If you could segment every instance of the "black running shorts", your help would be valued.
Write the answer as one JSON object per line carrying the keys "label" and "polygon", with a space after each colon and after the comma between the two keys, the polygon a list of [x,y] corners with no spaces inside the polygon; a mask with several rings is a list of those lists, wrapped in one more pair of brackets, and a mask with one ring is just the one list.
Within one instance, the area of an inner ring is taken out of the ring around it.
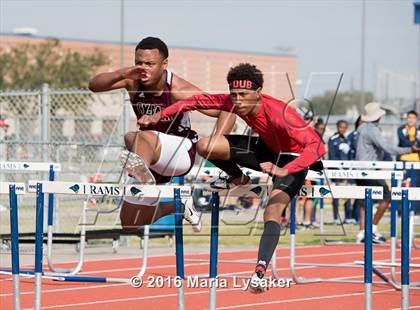
{"label": "black running shorts", "polygon": [[[279,154],[274,152],[258,137],[239,135],[225,135],[225,136],[229,143],[230,147],[230,159],[241,166],[258,171],[261,171],[259,164],[265,162],[271,162],[279,167],[283,167],[288,163],[296,159],[297,155],[287,154]],[[274,189],[279,189],[288,194],[291,199],[297,194],[304,183],[307,174],[307,170],[303,170],[296,173],[283,177],[272,177]]]}

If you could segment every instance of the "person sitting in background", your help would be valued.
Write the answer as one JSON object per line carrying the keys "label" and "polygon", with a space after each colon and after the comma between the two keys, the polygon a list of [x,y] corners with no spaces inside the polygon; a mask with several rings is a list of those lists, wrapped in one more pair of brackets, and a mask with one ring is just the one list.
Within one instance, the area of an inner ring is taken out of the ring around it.
{"label": "person sitting in background", "polygon": [[[349,139],[345,135],[347,131],[348,127],[348,122],[344,120],[340,120],[336,123],[337,131],[334,135],[332,135],[328,141],[328,160],[350,160],[350,155],[351,143]],[[348,224],[356,222],[351,215],[351,202],[349,198],[344,202],[345,216],[344,223]],[[341,224],[341,220],[339,218],[339,199],[333,199],[333,212],[334,224]],[[335,180],[335,185],[347,185],[346,180]]]}
{"label": "person sitting in background", "polygon": [[[395,155],[400,155],[414,152],[419,153],[420,149],[414,145],[410,147],[400,147],[394,146],[386,140],[378,125],[381,118],[386,112],[381,107],[380,103],[372,102],[365,105],[361,119],[363,122],[358,129],[359,134],[356,152],[356,160],[367,161],[379,161],[383,160],[385,152]],[[355,181],[358,186],[379,186],[383,187],[383,200],[380,202],[373,219],[373,233],[372,238],[374,243],[382,243],[387,240],[378,232],[377,226],[382,218],[390,203],[391,195],[389,188],[384,180],[376,180],[360,179]],[[360,210],[359,214],[360,220],[360,230],[357,236],[357,242],[364,242],[364,203],[360,203]]]}

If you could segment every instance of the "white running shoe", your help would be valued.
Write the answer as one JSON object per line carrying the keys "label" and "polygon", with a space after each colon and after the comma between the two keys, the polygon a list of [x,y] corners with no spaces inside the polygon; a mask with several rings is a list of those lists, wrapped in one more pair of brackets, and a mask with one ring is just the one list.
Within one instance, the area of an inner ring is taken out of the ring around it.
{"label": "white running shoe", "polygon": [[[382,235],[380,233],[376,232],[377,233],[372,233],[372,243],[375,244],[383,244],[386,242],[386,238]],[[364,230],[360,230],[357,236],[356,244],[357,243],[359,244],[364,243],[365,238],[364,237]]]}
{"label": "white running shoe", "polygon": [[193,200],[194,199],[190,198],[185,201],[183,201],[184,207],[184,219],[189,222],[192,226],[194,232],[200,232],[202,227],[201,216],[195,208],[193,202]]}
{"label": "white running shoe", "polygon": [[134,178],[141,183],[151,184],[155,184],[156,180],[143,160],[138,154],[131,152],[127,150],[123,150],[120,154],[119,158],[121,163],[128,173],[130,175]]}
{"label": "white running shoe", "polygon": [[265,278],[259,278],[257,274],[258,273],[254,273],[253,276],[252,276],[247,289],[248,289],[248,291],[254,294],[260,294],[266,292],[268,289],[266,284],[265,286],[266,280],[263,279]]}
{"label": "white running shoe", "polygon": [[252,184],[250,177],[246,184],[241,185],[237,185],[233,183],[231,178],[226,175],[221,174],[217,177],[212,178],[210,181],[204,184],[203,189],[212,192],[226,192],[223,194],[240,197],[244,197],[261,198],[267,191],[267,187],[263,185],[257,184]]}
{"label": "white running shoe", "polygon": [[[226,173],[222,172],[217,176],[215,176],[211,179],[204,185],[204,189],[207,190],[216,192],[224,190],[229,190],[238,187],[243,186],[241,185],[237,185],[232,182],[232,177],[228,176]],[[248,177],[248,181],[245,185],[250,185],[251,181],[250,177]]]}

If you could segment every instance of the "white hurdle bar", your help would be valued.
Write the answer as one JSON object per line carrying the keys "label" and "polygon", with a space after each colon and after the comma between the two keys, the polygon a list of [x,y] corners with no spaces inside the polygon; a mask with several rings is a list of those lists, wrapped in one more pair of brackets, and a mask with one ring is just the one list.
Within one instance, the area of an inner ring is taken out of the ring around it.
{"label": "white hurdle bar", "polygon": [[[182,220],[182,214],[179,214],[181,209],[180,205],[182,197],[191,197],[191,188],[188,186],[162,186],[146,185],[142,186],[137,184],[130,185],[118,184],[83,183],[77,182],[58,182],[36,181],[30,181],[31,186],[36,183],[37,197],[36,239],[35,244],[35,309],[41,309],[41,286],[43,271],[42,272],[43,222],[43,200],[44,194],[62,194],[92,196],[102,196],[121,197],[125,196],[138,197],[150,197],[158,199],[165,198],[175,198],[176,212],[175,217]],[[74,276],[63,276],[56,279],[66,281],[89,282],[112,282],[131,283],[131,279],[121,278],[94,277]],[[183,284],[179,288],[179,302],[183,304]],[[177,243],[177,252],[178,250],[178,241]],[[183,279],[183,270],[181,279]],[[176,199],[176,192],[178,194]]]}
{"label": "white hurdle bar", "polygon": [[0,161],[0,171],[5,172],[23,172],[27,171],[34,172],[47,172],[51,170],[51,169],[55,172],[60,172],[61,170],[61,164],[57,163],[41,162],[12,162]]}
{"label": "white hurdle bar", "polygon": [[342,168],[351,169],[378,169],[403,170],[411,168],[419,170],[420,168],[420,162],[410,162],[394,161],[396,162],[390,161],[356,161],[348,160],[350,161],[330,160],[322,160],[324,168],[333,168],[338,169]]}
{"label": "white hurdle bar", "polygon": [[[20,309],[20,281],[19,276],[20,272],[19,253],[19,244],[18,231],[18,212],[17,195],[21,195],[25,194],[25,183],[4,182],[0,182],[0,195],[8,194],[9,196],[10,221],[11,245],[12,250],[11,253],[12,269],[13,291],[14,309]],[[5,273],[9,275],[9,272]]]}

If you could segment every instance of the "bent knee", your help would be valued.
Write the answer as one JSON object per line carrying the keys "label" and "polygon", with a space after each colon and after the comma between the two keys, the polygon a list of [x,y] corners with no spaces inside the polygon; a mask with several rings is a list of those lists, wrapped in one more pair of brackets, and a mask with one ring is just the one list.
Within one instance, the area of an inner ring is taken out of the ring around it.
{"label": "bent knee", "polygon": [[197,151],[201,157],[207,157],[210,155],[211,151],[210,139],[208,138],[201,138],[197,143]]}
{"label": "bent knee", "polygon": [[124,140],[126,148],[130,151],[132,151],[134,143],[134,142],[136,138],[137,133],[135,132],[129,132],[124,135]]}

